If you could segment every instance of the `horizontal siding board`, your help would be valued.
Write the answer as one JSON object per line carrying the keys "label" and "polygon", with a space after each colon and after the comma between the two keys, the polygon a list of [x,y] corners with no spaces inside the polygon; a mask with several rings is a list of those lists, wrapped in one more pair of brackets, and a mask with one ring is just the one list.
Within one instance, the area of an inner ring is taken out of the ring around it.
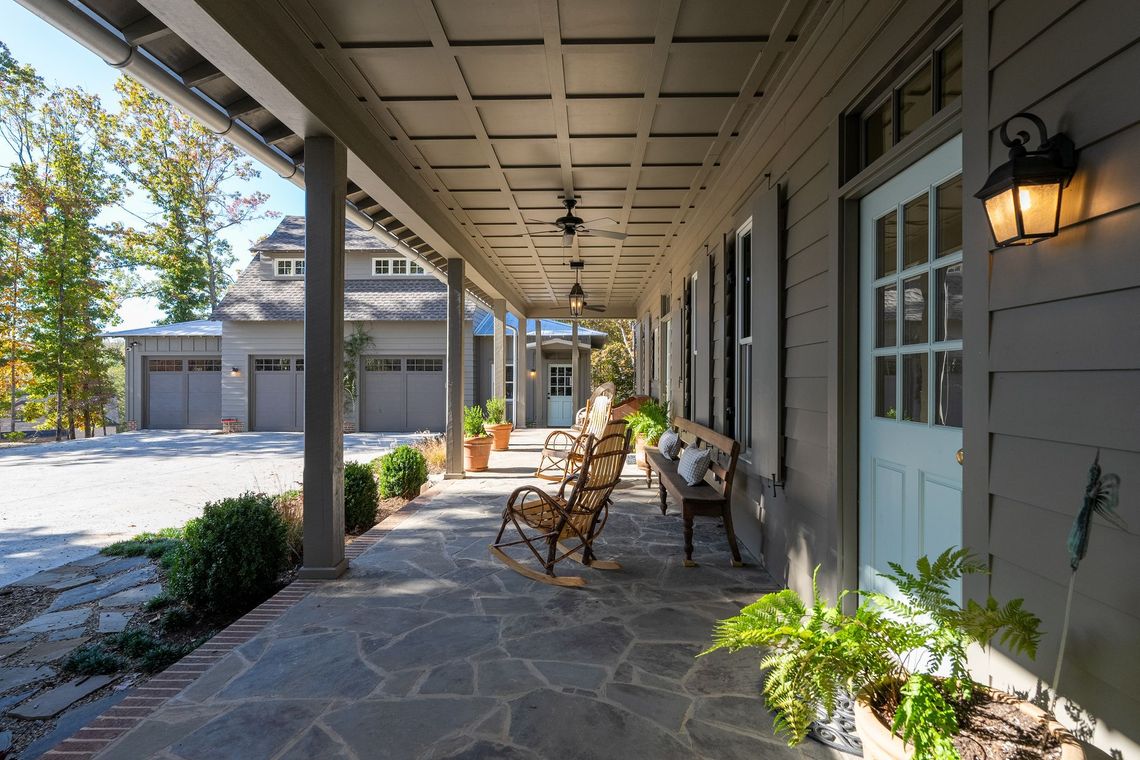
{"label": "horizontal siding board", "polygon": [[788,378],[785,382],[785,406],[789,409],[799,409],[827,413],[827,378],[817,378],[803,377],[801,378]]}
{"label": "horizontal siding board", "polygon": [[830,322],[830,309],[825,307],[788,318],[786,322],[786,332],[785,345],[789,347],[827,342]]}
{"label": "horizontal siding board", "polygon": [[1140,227],[1140,205],[1126,210],[1097,219],[1095,223],[1082,225],[1066,230],[1065,234],[1030,247],[1003,250],[992,257],[992,276],[990,282],[991,308],[1000,309],[1133,287],[1140,287],[1140,257],[1135,250],[1137,231]]}
{"label": "horizontal siding board", "polygon": [[827,365],[828,353],[827,344],[816,344],[812,345],[790,348],[785,350],[785,378],[810,377],[819,378],[827,376]]}
{"label": "horizontal siding board", "polygon": [[1140,203],[1140,124],[1132,126],[1082,150],[1079,155],[1077,171],[1065,193],[1061,211],[1061,225],[1065,227],[1135,206]]}
{"label": "horizontal siding board", "polygon": [[828,302],[827,277],[822,274],[786,289],[785,302],[785,317],[789,317],[826,307]]}
{"label": "horizontal siding board", "polygon": [[992,316],[990,371],[1090,370],[1097,369],[1140,369],[1140,288],[1125,290],[999,311]]}
{"label": "horizontal siding board", "polygon": [[994,69],[991,76],[990,94],[991,98],[990,125],[996,127],[1016,112],[1042,99],[1054,90],[1078,77],[1112,53],[1129,45],[1140,36],[1140,3],[1115,0],[1085,0]]}
{"label": "horizontal siding board", "polygon": [[787,259],[785,267],[785,284],[789,287],[828,271],[829,267],[828,256],[828,238],[825,236],[794,253]]}
{"label": "horizontal siding board", "polygon": [[831,189],[834,185],[834,178],[825,166],[818,169],[815,175],[793,195],[789,196],[787,200],[788,209],[787,214],[787,224],[791,227],[812,211],[820,207],[827,201]]}
{"label": "horizontal siding board", "polygon": [[814,461],[804,464],[804,460],[815,460],[819,452],[804,450],[811,445],[800,443],[797,447],[797,465],[788,464],[783,490],[788,494],[784,499],[785,505],[791,507],[802,507],[821,518],[829,514],[829,494],[826,480],[818,476],[821,472]]}
{"label": "horizontal siding board", "polygon": [[793,255],[819,240],[827,232],[829,221],[824,204],[813,209],[796,223],[787,227],[787,251],[789,255]]}
{"label": "horizontal siding board", "polygon": [[1043,31],[1065,13],[1081,2],[1081,0],[1004,0],[993,11],[991,15],[990,67],[1004,60]]}
{"label": "horizontal siding board", "polygon": [[788,438],[809,443],[822,449],[827,447],[827,413],[790,408],[786,410],[786,434]]}
{"label": "horizontal siding board", "polygon": [[1069,442],[1140,452],[1140,372],[1132,371],[995,373],[992,377],[991,432],[1052,440],[1060,437]]}

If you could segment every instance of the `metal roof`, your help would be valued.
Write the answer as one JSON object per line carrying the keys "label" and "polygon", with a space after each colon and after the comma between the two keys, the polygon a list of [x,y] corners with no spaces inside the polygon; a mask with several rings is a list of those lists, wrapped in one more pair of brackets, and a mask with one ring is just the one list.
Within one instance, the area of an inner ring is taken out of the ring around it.
{"label": "metal roof", "polygon": [[[541,319],[543,337],[564,336],[572,336],[572,328],[571,324],[561,321],[550,319]],[[481,311],[477,314],[473,332],[477,336],[488,336],[493,335],[493,315],[489,312]],[[608,337],[606,333],[579,326],[579,337]],[[517,329],[518,325],[518,318],[509,311],[506,316],[506,322],[509,327]],[[535,335],[535,319],[527,320],[527,335]]]}
{"label": "metal roof", "polygon": [[179,323],[165,324],[129,329],[122,329],[100,333],[100,337],[138,337],[145,336],[188,337],[209,337],[222,335],[222,322],[215,320],[194,320]]}

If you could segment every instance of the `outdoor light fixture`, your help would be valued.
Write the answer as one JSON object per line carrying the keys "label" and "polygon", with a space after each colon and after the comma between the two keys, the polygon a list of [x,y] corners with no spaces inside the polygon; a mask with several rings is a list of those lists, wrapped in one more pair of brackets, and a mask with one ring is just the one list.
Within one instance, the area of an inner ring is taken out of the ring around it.
{"label": "outdoor light fixture", "polygon": [[[1011,117],[1001,126],[1000,139],[1009,149],[1009,160],[991,173],[985,186],[974,196],[983,201],[995,243],[999,247],[1030,244],[1057,235],[1063,189],[1069,184],[1076,168],[1076,153],[1073,141],[1061,132],[1049,138],[1043,121],[1034,114],[1022,112]],[[1027,131],[1018,131],[1012,139],[1009,135],[1009,124],[1017,118],[1032,122],[1038,130],[1038,146],[1036,150],[1026,149],[1031,137]]]}
{"label": "outdoor light fixture", "polygon": [[230,372],[231,376],[240,376],[240,368],[236,366],[232,366]]}
{"label": "outdoor light fixture", "polygon": [[572,287],[569,294],[569,303],[570,315],[574,317],[578,317],[582,315],[586,303],[585,298],[585,292],[577,281]]}
{"label": "outdoor light fixture", "polygon": [[537,370],[533,368],[529,370],[529,375],[531,379],[532,379],[536,378],[537,374]]}

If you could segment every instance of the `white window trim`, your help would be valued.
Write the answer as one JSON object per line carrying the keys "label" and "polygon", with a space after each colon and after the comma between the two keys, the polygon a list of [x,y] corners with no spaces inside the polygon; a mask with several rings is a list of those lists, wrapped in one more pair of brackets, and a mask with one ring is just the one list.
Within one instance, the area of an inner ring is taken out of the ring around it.
{"label": "white window trim", "polygon": [[698,355],[698,310],[697,306],[698,300],[698,273],[694,272],[691,276],[690,297],[690,309],[689,322],[691,353],[694,358]]}
{"label": "white window trim", "polygon": [[[275,258],[273,262],[275,276],[280,277],[304,277],[305,273],[305,258]],[[281,272],[281,265],[285,263],[289,264],[289,270],[286,274]]]}
{"label": "white window trim", "polygon": [[[736,428],[734,434],[741,443],[744,455],[750,455],[752,449],[751,420],[752,413],[750,392],[751,378],[751,361],[747,362],[747,368],[741,358],[747,353],[751,360],[751,350],[745,351],[743,346],[751,346],[753,342],[751,319],[751,300],[754,296],[754,290],[750,288],[750,299],[746,313],[743,295],[744,289],[744,259],[741,248],[741,242],[744,236],[752,233],[752,219],[750,218],[736,230],[736,292],[735,296],[737,341],[734,371],[735,371],[736,411],[734,416]],[[741,337],[741,327],[746,321],[750,326],[748,337]],[[748,255],[751,256],[751,244]]]}
{"label": "white window trim", "polygon": [[[371,273],[375,277],[419,277],[428,275],[425,267],[417,261],[405,257],[397,256],[395,257],[373,257]],[[402,274],[393,272],[395,262],[403,262],[405,270]],[[378,262],[387,262],[387,266],[388,272],[383,273],[377,272]],[[420,271],[412,271],[417,268]]]}

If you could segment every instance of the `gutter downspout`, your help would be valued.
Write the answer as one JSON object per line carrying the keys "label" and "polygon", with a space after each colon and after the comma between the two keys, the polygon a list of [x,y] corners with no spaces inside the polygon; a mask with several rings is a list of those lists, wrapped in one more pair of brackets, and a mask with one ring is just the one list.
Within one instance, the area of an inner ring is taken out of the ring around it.
{"label": "gutter downspout", "polygon": [[[108,66],[125,72],[218,135],[224,137],[251,157],[300,188],[305,188],[303,169],[290,158],[266,143],[261,137],[239,122],[231,118],[218,106],[201,94],[185,86],[178,77],[139,48],[129,44],[103,22],[66,0],[16,0],[22,7],[66,34],[100,57]],[[446,284],[446,275],[419,253],[402,242],[374,220],[346,201],[346,217],[363,230],[370,233],[390,248],[418,262],[438,280]]]}

